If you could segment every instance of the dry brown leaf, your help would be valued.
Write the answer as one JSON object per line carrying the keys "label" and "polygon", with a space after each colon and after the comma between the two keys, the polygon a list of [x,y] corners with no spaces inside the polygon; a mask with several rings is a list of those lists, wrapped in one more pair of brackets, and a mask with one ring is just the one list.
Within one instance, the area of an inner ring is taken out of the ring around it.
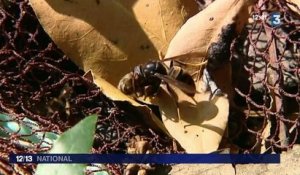
{"label": "dry brown leaf", "polygon": [[202,58],[206,58],[206,53],[208,48],[212,42],[216,42],[221,31],[223,27],[227,26],[229,24],[236,23],[236,31],[239,32],[247,21],[249,16],[249,12],[248,8],[254,3],[250,0],[216,0],[205,9],[199,13],[188,20],[181,28],[176,34],[170,43],[166,56],[167,58],[170,57],[193,51],[196,51],[202,54]]}
{"label": "dry brown leaf", "polygon": [[[181,145],[188,153],[204,153],[216,151],[221,141],[225,129],[227,125],[229,110],[229,101],[227,96],[220,97],[216,96],[213,100],[209,101],[210,93],[204,93],[196,94],[193,99],[174,87],[178,99],[179,109],[179,117],[176,104],[176,100],[170,92],[166,89],[160,93],[158,97],[150,100],[150,102],[156,104],[160,107],[164,124],[170,133]],[[167,51],[166,58],[184,54],[191,52],[198,52],[198,57],[187,58],[183,61],[190,63],[199,63],[204,61],[206,57],[208,47],[213,43],[219,41],[219,37],[223,28],[231,24],[235,24],[235,32],[240,32],[245,23],[248,21],[249,13],[248,9],[252,5],[252,1],[244,0],[231,0],[225,1],[221,0],[217,0],[205,9],[187,21],[181,28],[170,43],[169,47]],[[230,94],[231,90],[231,66],[227,64],[213,74],[214,79],[224,93]],[[199,83],[197,83],[197,89],[201,92]]]}
{"label": "dry brown leaf", "polygon": [[228,100],[226,96],[218,97],[214,97],[210,102],[209,99],[210,93],[198,93],[192,98],[188,96],[180,90],[175,87],[172,87],[178,98],[179,112],[180,116],[178,116],[176,104],[176,100],[173,95],[166,88],[162,88],[160,92],[156,98],[150,99],[150,102],[159,106],[161,110],[163,122],[169,132],[180,144],[184,148],[187,153],[208,153],[217,150],[227,124],[229,109],[229,105]]}
{"label": "dry brown leaf", "polygon": [[155,122],[153,123],[167,134],[168,132],[160,121],[147,106],[141,105],[123,94],[112,85],[116,85],[123,75],[127,73],[130,69],[139,64],[154,58],[158,58],[158,50],[164,52],[171,38],[187,18],[195,14],[198,8],[193,0],[176,1],[170,0],[165,1],[133,0],[124,1],[120,0],[102,1],[92,0],[82,1],[74,0],[29,0],[32,6],[45,30],[59,47],[80,67],[85,71],[92,70],[94,74],[94,81],[103,91],[110,98],[117,101],[126,101],[137,107],[144,115],[146,121],[149,120]]}
{"label": "dry brown leaf", "polygon": [[157,0],[153,1],[145,0],[108,0],[104,1],[96,0],[87,0],[83,1],[77,0],[29,0],[39,20],[45,30],[59,47],[80,67],[86,71],[90,69],[96,74],[100,76],[116,86],[121,77],[129,71],[133,67],[150,59],[158,58],[158,51],[166,49],[170,40],[182,24],[192,15],[197,12],[195,0]]}

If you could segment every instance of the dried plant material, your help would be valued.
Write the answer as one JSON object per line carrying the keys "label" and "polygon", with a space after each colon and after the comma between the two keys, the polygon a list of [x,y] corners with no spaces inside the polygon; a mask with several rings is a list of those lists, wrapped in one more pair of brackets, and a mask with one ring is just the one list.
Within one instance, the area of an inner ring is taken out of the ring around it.
{"label": "dried plant material", "polygon": [[[125,144],[127,145],[127,153],[130,154],[153,154],[155,153],[155,149],[151,147],[151,146],[148,141],[143,140],[139,135],[138,135],[133,138],[131,138],[129,143]],[[125,174],[147,174],[147,171],[151,170],[155,170],[155,166],[148,164],[128,164],[125,170]]]}
{"label": "dried plant material", "polygon": [[128,164],[124,172],[125,175],[147,175],[147,172],[152,171],[152,175],[154,173],[156,172],[154,172],[155,168],[150,166],[149,164]]}
{"label": "dried plant material", "polygon": [[152,148],[148,141],[144,140],[139,135],[135,136],[136,137],[130,139],[130,142],[125,145],[127,145],[127,149],[129,154],[144,154],[155,153],[155,149]]}
{"label": "dried plant material", "polygon": [[194,58],[186,60],[188,62],[199,62],[203,61],[206,57],[208,47],[213,43],[217,41],[222,30],[227,25],[235,23],[235,31],[239,32],[247,21],[249,16],[248,9],[252,2],[248,0],[230,0],[226,1],[218,0],[211,4],[205,9],[193,17],[188,20],[181,28],[177,33],[170,43],[166,56],[166,58],[194,51],[198,52],[200,54],[198,58]]}
{"label": "dried plant material", "polygon": [[147,171],[144,169],[140,169],[142,170],[139,170],[137,175],[147,175]]}
{"label": "dried plant material", "polygon": [[29,0],[32,6],[45,30],[60,48],[80,67],[86,71],[90,69],[103,78],[110,82],[111,84],[116,85],[120,78],[134,66],[150,59],[158,58],[158,50],[164,51],[167,47],[170,40],[182,24],[192,15],[196,14],[196,3],[192,0],[177,1],[169,0],[162,1],[134,0],[125,1],[119,0],[104,1],[92,0],[83,1],[75,0]]}
{"label": "dried plant material", "polygon": [[292,5],[293,4],[288,4],[289,7],[295,12],[299,14],[300,14],[300,0],[289,0],[287,1],[294,4]]}
{"label": "dried plant material", "polygon": [[128,164],[124,172],[125,175],[136,174],[137,174],[137,173],[140,168],[138,164]]}
{"label": "dried plant material", "polygon": [[[213,100],[209,101],[210,94],[206,93],[197,94],[193,99],[177,89],[176,91],[176,97],[166,89],[156,99],[152,99],[151,102],[159,105],[162,113],[164,123],[170,133],[181,145],[188,153],[199,153],[216,151],[221,141],[225,129],[227,125],[229,109],[228,97],[224,96],[220,97],[216,96]],[[235,0],[225,1],[217,0],[205,9],[187,21],[181,28],[172,40],[167,51],[166,58],[184,54],[191,52],[196,52],[197,56],[184,58],[179,60],[189,64],[202,63],[209,59],[210,62],[215,57],[229,57],[223,59],[229,59],[230,53],[230,45],[235,35],[240,32],[248,20],[249,14],[248,8],[252,5],[253,1],[243,0]],[[216,71],[212,75],[219,87],[226,93],[231,96],[231,66],[226,64]],[[201,81],[197,80],[197,90],[201,92]],[[178,100],[179,109],[178,111],[176,102]],[[213,47],[208,51],[211,53],[207,53],[209,47]],[[176,89],[176,87],[171,88]]]}
{"label": "dried plant material", "polygon": [[[159,106],[162,114],[162,120],[171,135],[177,140],[187,153],[207,153],[218,150],[218,148],[225,129],[227,125],[229,109],[228,99],[223,96],[220,97],[216,96],[211,100],[209,100],[210,93],[198,93],[192,98],[188,96],[176,87],[172,87],[174,92],[172,93],[166,88],[162,88],[160,92],[156,98],[150,99],[150,102]],[[176,100],[178,103],[179,108],[177,110]],[[175,93],[178,99],[174,96]]]}
{"label": "dried plant material", "polygon": [[268,151],[269,148],[268,147],[266,140],[271,134],[271,124],[270,120],[268,120],[266,125],[265,125],[262,133],[261,136],[262,141],[260,147],[260,153],[264,153]]}

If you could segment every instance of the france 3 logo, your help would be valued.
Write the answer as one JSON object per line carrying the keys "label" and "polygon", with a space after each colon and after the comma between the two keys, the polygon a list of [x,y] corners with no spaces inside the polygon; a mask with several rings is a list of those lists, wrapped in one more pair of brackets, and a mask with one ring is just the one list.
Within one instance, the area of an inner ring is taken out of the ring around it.
{"label": "france 3 logo", "polygon": [[260,15],[257,13],[252,14],[252,16],[253,20],[258,22],[261,21],[265,21],[271,25],[272,27],[276,27],[280,25],[281,23],[281,16],[280,12],[271,12],[273,13]]}

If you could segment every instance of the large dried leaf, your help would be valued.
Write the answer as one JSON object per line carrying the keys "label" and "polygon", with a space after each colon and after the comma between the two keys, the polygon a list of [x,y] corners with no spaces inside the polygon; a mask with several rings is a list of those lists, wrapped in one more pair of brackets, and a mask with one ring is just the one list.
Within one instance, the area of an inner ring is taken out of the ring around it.
{"label": "large dried leaf", "polygon": [[251,0],[216,0],[205,9],[199,13],[188,20],[181,28],[177,33],[170,43],[169,47],[167,51],[166,57],[170,57],[193,51],[195,51],[202,55],[202,59],[206,57],[208,47],[210,46],[212,42],[216,42],[222,29],[229,24],[236,23],[236,31],[239,32],[247,21],[248,21],[249,13],[248,7],[253,3]]}
{"label": "large dried leaf", "polygon": [[95,76],[95,82],[103,91],[106,95],[114,100],[128,102],[137,107],[144,115],[145,121],[149,121],[168,134],[168,132],[163,125],[147,106],[141,105],[123,94],[112,85],[116,85],[123,75],[129,72],[131,68],[139,64],[158,57],[158,51],[165,52],[169,42],[179,28],[188,18],[196,13],[197,7],[194,0],[175,1],[171,0],[164,1],[158,0],[153,1],[145,0],[129,0],[125,1],[121,0],[102,1],[94,0],[81,1],[75,0],[68,1],[52,0],[30,0],[33,8],[45,30],[55,42],[75,63],[86,71],[91,69]]}
{"label": "large dried leaf", "polygon": [[40,22],[46,31],[54,41],[75,63],[86,71],[90,69],[95,73],[116,86],[121,77],[133,67],[150,59],[158,58],[158,51],[165,51],[170,40],[179,28],[191,15],[195,14],[197,10],[194,0],[163,0],[129,0],[125,1],[121,0],[108,0],[104,1],[96,0],[87,0],[83,1],[77,0],[29,0]]}
{"label": "large dried leaf", "polygon": [[[216,97],[209,101],[209,93],[201,93],[192,98],[183,93],[179,90],[173,90],[176,94],[179,108],[177,110],[176,99],[169,93],[166,88],[159,96],[151,101],[159,106],[162,112],[164,124],[170,133],[181,145],[188,153],[202,153],[211,152],[217,150],[221,141],[224,132],[227,125],[229,110],[229,103],[228,96]],[[225,42],[222,38],[223,33],[228,26],[233,26],[232,32],[236,33],[240,32],[245,23],[248,21],[249,13],[248,8],[253,4],[246,0],[231,0],[225,1],[221,0],[217,0],[205,9],[187,21],[181,28],[170,43],[170,45],[167,51],[166,58],[191,52],[197,52],[197,57],[186,58],[184,61],[190,63],[199,63],[204,61],[207,57],[207,50],[212,43]],[[231,68],[228,63],[213,73],[214,79],[221,90],[230,96],[231,88]],[[196,81],[198,90],[200,90],[200,83]],[[172,89],[176,89],[174,86]],[[229,43],[233,41],[228,41]]]}
{"label": "large dried leaf", "polygon": [[[217,96],[210,100],[209,99],[210,93],[201,93],[197,94],[192,98],[188,96],[180,90],[173,86],[174,93],[176,93],[178,99],[176,100],[167,88],[162,88],[162,90],[156,98],[151,99],[151,103],[156,104],[160,107],[162,115],[163,122],[169,132],[181,145],[185,149],[187,153],[208,153],[217,150],[218,148],[225,129],[227,125],[229,109],[228,99],[224,96],[219,97]],[[176,101],[177,101],[179,107],[177,111]]]}

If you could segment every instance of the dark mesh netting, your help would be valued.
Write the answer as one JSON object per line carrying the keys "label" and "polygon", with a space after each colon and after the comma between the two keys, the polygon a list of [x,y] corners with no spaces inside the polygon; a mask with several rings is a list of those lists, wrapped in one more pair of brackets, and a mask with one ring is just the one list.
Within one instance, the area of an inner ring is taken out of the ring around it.
{"label": "dark mesh netting", "polygon": [[[234,101],[240,110],[237,111],[233,109],[229,119],[236,122],[232,126],[229,120],[229,126],[236,129],[232,132],[231,139],[245,151],[248,152],[259,151],[257,152],[281,151],[291,148],[299,139],[299,124],[300,92],[299,76],[300,72],[300,54],[300,42],[299,38],[300,30],[300,26],[299,7],[286,1],[265,1],[258,1],[254,7],[252,17],[253,23],[246,26],[241,36],[236,39],[235,47],[232,51],[233,78],[235,91],[235,97]],[[274,12],[280,13],[280,24],[275,26],[270,23],[270,18]],[[236,125],[244,127],[237,133]],[[256,17],[262,17],[262,19],[256,19]]]}
{"label": "dark mesh netting", "polygon": [[[83,78],[83,72],[76,67],[54,44],[44,31],[40,25],[27,1],[10,1],[2,0],[0,10],[0,27],[1,27],[0,38],[0,114],[2,114],[0,122],[0,174],[33,174],[36,165],[29,164],[19,165],[8,163],[8,153],[33,153],[44,152],[50,149],[51,144],[47,144],[44,138],[46,132],[59,134],[71,127],[86,116],[92,114],[96,114],[100,117],[98,119],[93,151],[95,153],[123,153],[127,152],[127,144],[138,135],[140,140],[148,141],[151,147],[158,153],[165,153],[178,152],[173,149],[174,144],[173,140],[163,134],[151,130],[140,117],[138,112],[129,105],[123,104],[117,104],[102,94],[101,90],[88,79]],[[109,170],[114,174],[121,174],[124,165],[108,165]],[[12,132],[12,125],[26,126],[30,127],[29,132],[23,132],[19,129]],[[38,134],[39,138],[35,138]]]}

